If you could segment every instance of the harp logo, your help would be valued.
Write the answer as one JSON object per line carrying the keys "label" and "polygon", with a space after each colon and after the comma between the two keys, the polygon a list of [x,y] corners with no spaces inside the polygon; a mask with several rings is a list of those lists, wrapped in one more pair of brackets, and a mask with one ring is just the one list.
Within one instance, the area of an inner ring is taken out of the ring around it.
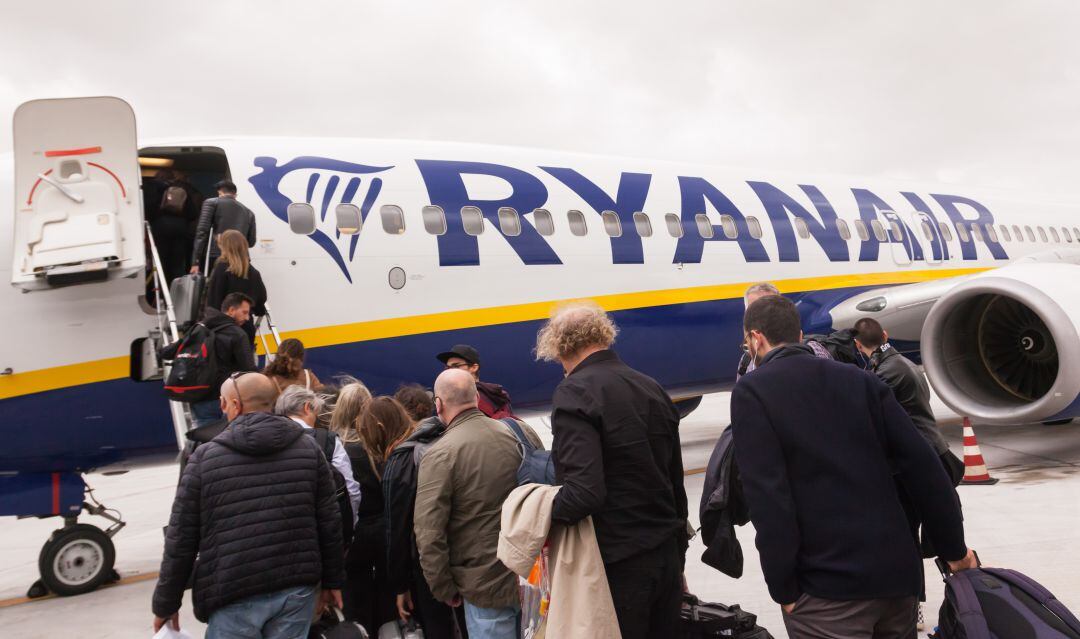
{"label": "harp logo", "polygon": [[275,216],[286,222],[288,205],[295,203],[311,204],[316,213],[317,228],[309,237],[332,258],[348,281],[352,281],[349,266],[355,256],[359,234],[343,235],[336,229],[334,209],[340,204],[352,203],[360,208],[362,222],[366,220],[383,186],[383,181],[379,174],[389,170],[394,166],[373,166],[313,156],[301,156],[283,164],[273,157],[262,156],[255,158],[254,165],[262,170],[249,179],[257,194]]}

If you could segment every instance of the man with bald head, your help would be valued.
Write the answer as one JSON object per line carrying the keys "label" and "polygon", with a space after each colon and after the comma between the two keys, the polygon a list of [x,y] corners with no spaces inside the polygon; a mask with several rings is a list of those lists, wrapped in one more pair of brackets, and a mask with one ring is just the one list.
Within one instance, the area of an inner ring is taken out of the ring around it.
{"label": "man with bald head", "polygon": [[[414,512],[414,529],[423,573],[435,598],[455,607],[464,605],[469,639],[517,639],[520,612],[517,577],[498,560],[496,554],[502,504],[517,484],[517,471],[522,459],[517,439],[508,426],[485,416],[478,408],[477,390],[473,376],[464,370],[448,369],[437,377],[434,388],[436,412],[447,428],[445,433],[427,452],[420,463]],[[527,437],[538,448],[543,445],[533,431],[522,424]]]}
{"label": "man with bald head", "polygon": [[342,603],[340,589],[344,579],[341,523],[329,464],[313,437],[305,437],[303,428],[288,418],[270,413],[276,393],[272,380],[258,373],[235,373],[225,380],[220,389],[220,408],[230,423],[221,434],[195,450],[184,469],[172,509],[158,583],[153,596],[154,632],[167,623],[178,629],[178,612],[185,588],[194,572],[192,599],[196,618],[208,623],[206,637],[249,637],[282,638],[305,637],[316,607]]}

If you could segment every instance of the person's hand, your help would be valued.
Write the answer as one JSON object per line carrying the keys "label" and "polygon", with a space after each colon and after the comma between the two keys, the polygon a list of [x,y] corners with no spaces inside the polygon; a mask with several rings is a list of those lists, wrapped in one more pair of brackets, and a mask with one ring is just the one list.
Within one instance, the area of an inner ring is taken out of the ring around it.
{"label": "person's hand", "polygon": [[341,589],[325,589],[320,592],[320,597],[317,606],[317,613],[321,615],[325,611],[333,607],[339,609],[343,609],[343,603]]}
{"label": "person's hand", "polygon": [[950,571],[954,573],[965,570],[977,568],[979,563],[974,551],[969,549],[963,559],[956,561],[948,561],[947,563]]}
{"label": "person's hand", "polygon": [[782,604],[781,607],[783,612],[790,615],[793,611],[797,603],[794,602],[789,604]]}
{"label": "person's hand", "polygon": [[177,631],[180,629],[179,622],[179,613],[177,612],[166,619],[154,616],[153,629],[156,634],[166,624],[164,623],[169,622],[172,628]]}
{"label": "person's hand", "polygon": [[396,603],[399,616],[403,622],[407,622],[411,615],[411,611],[413,608],[413,604],[410,591],[396,595]]}
{"label": "person's hand", "polygon": [[455,594],[452,598],[445,603],[449,606],[453,608],[457,608],[463,606],[463,597],[459,594]]}
{"label": "person's hand", "polygon": [[195,265],[192,265],[189,271],[190,274],[197,274],[199,271],[199,267],[196,263]]}

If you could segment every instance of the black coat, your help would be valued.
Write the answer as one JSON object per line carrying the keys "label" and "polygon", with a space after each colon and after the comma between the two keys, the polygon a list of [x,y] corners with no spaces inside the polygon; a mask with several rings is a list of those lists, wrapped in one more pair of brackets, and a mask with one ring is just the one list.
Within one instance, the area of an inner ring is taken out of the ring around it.
{"label": "black coat", "polygon": [[891,388],[895,397],[907,413],[918,430],[939,455],[946,453],[950,448],[941,433],[932,410],[930,389],[926,377],[913,362],[887,343],[874,353],[870,361],[872,370],[883,382]]}
{"label": "black coat", "polygon": [[289,418],[263,413],[251,413],[238,417],[214,440],[198,447],[188,460],[173,503],[159,579],[153,595],[153,613],[166,619],[179,609],[186,584],[194,569],[193,600],[195,617],[205,622],[215,610],[246,597],[297,586],[322,584],[323,588],[340,588],[344,581],[341,527],[330,466],[313,438],[303,436],[304,430]]}
{"label": "black coat", "polygon": [[211,329],[220,328],[214,335],[214,353],[217,370],[217,377],[211,385],[214,392],[214,397],[219,396],[221,386],[232,373],[240,371],[257,371],[250,339],[245,331],[229,316],[215,309],[207,309],[207,314],[202,323]]}
{"label": "black coat", "polygon": [[[234,197],[217,197],[206,199],[202,205],[196,229],[192,263],[204,265],[208,243],[211,258],[215,259],[221,254],[215,240],[217,236],[228,230],[236,230],[245,235],[249,247],[254,247],[256,240],[256,221],[253,212]],[[209,237],[212,228],[214,237]]]}
{"label": "black coat", "polygon": [[556,483],[563,486],[554,499],[552,519],[571,524],[591,515],[595,524],[597,541],[604,563],[614,563],[655,548],[675,537],[686,551],[687,498],[684,487],[679,430],[680,415],[668,395],[656,381],[624,364],[613,350],[603,350],[587,357],[558,385],[553,398],[552,427]]}
{"label": "black coat", "polygon": [[803,593],[833,601],[914,596],[921,590],[921,559],[898,496],[897,483],[907,492],[923,516],[924,529],[946,560],[960,560],[966,553],[961,514],[950,482],[935,452],[919,434],[889,388],[870,373],[842,363],[814,357],[804,346],[790,346],[772,350],[757,369],[743,377],[733,390],[731,402],[735,455],[754,527],[764,575],[772,598],[782,604],[792,603]]}
{"label": "black coat", "polygon": [[249,265],[247,278],[242,278],[234,275],[228,269],[228,265],[222,261],[217,261],[214,266],[208,284],[206,306],[215,309],[220,309],[222,302],[227,295],[235,292],[245,294],[253,300],[252,315],[265,315],[265,304],[267,300],[267,292],[260,273],[253,265]]}
{"label": "black coat", "polygon": [[732,430],[729,425],[722,433],[715,446],[707,466],[699,512],[703,544],[707,547],[701,558],[704,563],[734,578],[740,578],[743,572],[743,552],[733,527],[745,525],[749,520],[749,513],[735,461]]}

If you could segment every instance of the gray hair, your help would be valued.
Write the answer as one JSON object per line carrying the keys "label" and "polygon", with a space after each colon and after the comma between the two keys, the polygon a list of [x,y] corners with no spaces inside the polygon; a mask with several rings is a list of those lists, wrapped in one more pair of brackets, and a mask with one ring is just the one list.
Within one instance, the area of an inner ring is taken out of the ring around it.
{"label": "gray hair", "polygon": [[274,413],[285,416],[298,416],[304,412],[304,406],[309,404],[316,415],[323,410],[324,399],[313,391],[298,385],[290,385],[280,394],[275,404]]}
{"label": "gray hair", "polygon": [[745,290],[744,297],[744,306],[750,306],[749,298],[753,295],[763,296],[780,295],[780,292],[776,286],[768,282],[761,282],[752,285]]}

